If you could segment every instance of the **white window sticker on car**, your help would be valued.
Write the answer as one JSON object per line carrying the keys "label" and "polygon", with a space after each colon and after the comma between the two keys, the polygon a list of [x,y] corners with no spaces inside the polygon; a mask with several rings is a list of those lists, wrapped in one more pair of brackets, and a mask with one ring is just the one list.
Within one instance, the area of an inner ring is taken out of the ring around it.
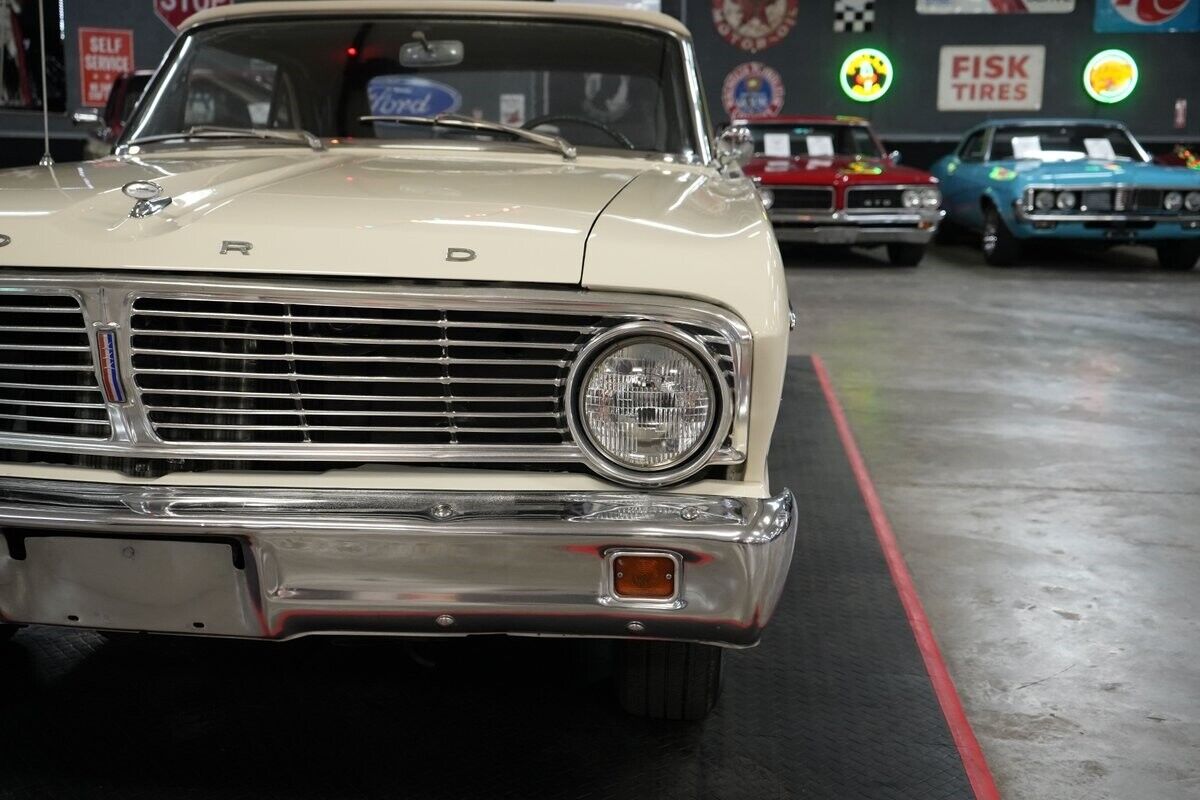
{"label": "white window sticker on car", "polygon": [[791,150],[791,142],[790,135],[786,133],[764,133],[764,151],[765,155],[773,157],[789,157],[792,155]]}
{"label": "white window sticker on car", "polygon": [[812,157],[832,157],[834,154],[833,136],[825,135],[808,135],[806,138],[806,146],[808,155]]}
{"label": "white window sticker on car", "polygon": [[1041,158],[1042,152],[1040,137],[1036,136],[1015,136],[1011,139],[1013,156],[1017,160],[1026,159],[1037,159]]}
{"label": "white window sticker on car", "polygon": [[1106,137],[1098,137],[1096,138],[1085,138],[1084,143],[1085,149],[1089,158],[1112,160],[1116,158],[1116,154],[1112,141]]}

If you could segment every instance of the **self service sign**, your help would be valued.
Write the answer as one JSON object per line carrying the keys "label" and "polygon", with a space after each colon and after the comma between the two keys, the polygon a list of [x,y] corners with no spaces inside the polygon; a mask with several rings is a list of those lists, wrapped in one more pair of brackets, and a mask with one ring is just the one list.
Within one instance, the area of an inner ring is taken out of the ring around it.
{"label": "self service sign", "polygon": [[107,29],[82,27],[78,30],[81,78],[81,94],[84,107],[101,107],[106,104],[110,90],[116,78],[121,74],[135,70],[134,53],[134,35],[131,29]]}
{"label": "self service sign", "polygon": [[1042,104],[1045,55],[1045,46],[973,46],[943,46],[940,52],[938,95],[938,110],[947,111],[1039,110]]}

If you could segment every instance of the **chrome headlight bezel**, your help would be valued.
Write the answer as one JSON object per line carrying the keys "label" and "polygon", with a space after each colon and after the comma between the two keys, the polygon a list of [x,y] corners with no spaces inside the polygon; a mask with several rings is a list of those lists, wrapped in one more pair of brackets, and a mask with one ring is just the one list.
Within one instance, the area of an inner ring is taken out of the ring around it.
{"label": "chrome headlight bezel", "polygon": [[[670,324],[651,321],[635,321],[616,326],[594,337],[580,350],[569,371],[565,389],[564,403],[568,427],[588,466],[603,477],[629,485],[653,487],[681,482],[705,468],[728,436],[733,416],[733,406],[730,388],[715,358],[701,340],[685,331]],[[612,351],[639,341],[654,341],[683,352],[702,367],[716,406],[708,431],[689,451],[674,462],[652,468],[638,469],[614,460],[592,442],[583,420],[583,388],[597,365]]]}

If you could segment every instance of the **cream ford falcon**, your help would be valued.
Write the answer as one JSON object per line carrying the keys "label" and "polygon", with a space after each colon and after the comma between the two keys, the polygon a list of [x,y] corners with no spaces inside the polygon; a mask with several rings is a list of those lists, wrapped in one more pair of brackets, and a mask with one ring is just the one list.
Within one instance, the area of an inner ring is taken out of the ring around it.
{"label": "cream ford falcon", "polygon": [[352,2],[234,4],[193,16],[163,63],[113,155],[94,162],[0,171],[0,631],[26,624],[277,639],[313,634],[542,635],[614,639],[621,703],[634,714],[698,719],[716,702],[723,649],[755,645],[773,612],[788,571],[797,525],[792,493],[771,491],[765,462],[782,390],[790,315],[777,246],[756,190],[739,170],[745,142],[735,130],[713,140],[687,30],[667,16],[593,6],[500,2]]}

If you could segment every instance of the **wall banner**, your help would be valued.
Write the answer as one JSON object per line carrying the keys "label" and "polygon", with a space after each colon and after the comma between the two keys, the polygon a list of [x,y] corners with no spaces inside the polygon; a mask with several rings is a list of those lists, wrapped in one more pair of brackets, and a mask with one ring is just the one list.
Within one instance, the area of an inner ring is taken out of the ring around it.
{"label": "wall banner", "polygon": [[725,78],[722,91],[722,103],[731,119],[750,117],[773,117],[779,114],[784,104],[785,90],[783,81],[777,70],[758,62],[748,62],[735,67]]}
{"label": "wall banner", "polygon": [[729,44],[747,52],[755,53],[773,46],[783,40],[795,26],[799,13],[799,0],[711,0],[712,16],[715,29]]}
{"label": "wall banner", "polygon": [[940,53],[937,109],[943,111],[1041,110],[1042,104],[1045,58],[1045,46],[942,46]]}
{"label": "wall banner", "polygon": [[87,107],[103,107],[106,103],[114,81],[120,74],[135,71],[134,50],[134,32],[127,29],[108,29],[82,27],[78,29],[82,104]]}
{"label": "wall banner", "polygon": [[1075,8],[1075,0],[916,0],[918,14],[1046,14],[1050,13],[1059,14],[1072,13]]}
{"label": "wall banner", "polygon": [[1146,33],[1193,32],[1200,31],[1200,0],[1096,0],[1094,27],[1097,32]]}

